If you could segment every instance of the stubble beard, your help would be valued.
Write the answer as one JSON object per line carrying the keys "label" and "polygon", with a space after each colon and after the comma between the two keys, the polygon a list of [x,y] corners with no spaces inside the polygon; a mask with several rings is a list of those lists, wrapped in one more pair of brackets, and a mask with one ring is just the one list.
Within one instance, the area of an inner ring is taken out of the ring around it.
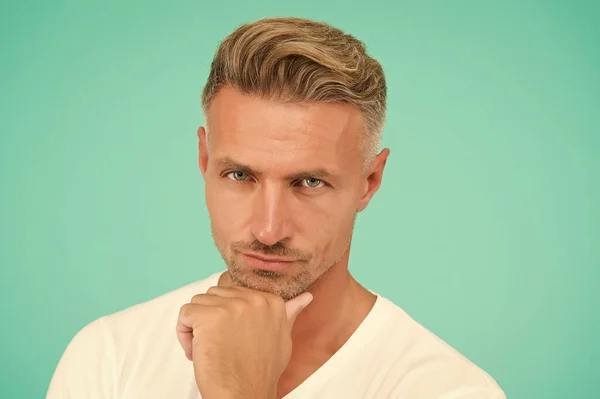
{"label": "stubble beard", "polygon": [[[322,276],[326,273],[341,260],[349,249],[351,242],[356,219],[355,215],[350,233],[342,250],[338,253],[333,262],[322,261],[322,263],[316,267],[312,266],[310,261],[301,261],[294,267],[301,267],[301,270],[295,273],[282,273],[275,271],[243,268],[236,260],[233,255],[235,252],[228,248],[220,249],[217,244],[217,248],[227,267],[232,281],[235,286],[244,287],[274,294],[279,296],[286,301],[291,299],[299,295],[304,292]],[[213,232],[213,240],[216,246],[215,236]]]}
{"label": "stubble beard", "polygon": [[[350,245],[352,236],[351,234],[344,247],[332,262],[323,261],[317,266],[312,265],[310,261],[307,262],[301,261],[293,267],[302,269],[297,272],[281,272],[247,268],[240,265],[232,255],[225,256],[221,251],[221,255],[227,266],[232,281],[235,286],[244,287],[274,294],[279,296],[286,301],[291,299],[299,295],[304,292],[322,276],[326,273],[343,258]],[[233,253],[230,250],[228,254]]]}

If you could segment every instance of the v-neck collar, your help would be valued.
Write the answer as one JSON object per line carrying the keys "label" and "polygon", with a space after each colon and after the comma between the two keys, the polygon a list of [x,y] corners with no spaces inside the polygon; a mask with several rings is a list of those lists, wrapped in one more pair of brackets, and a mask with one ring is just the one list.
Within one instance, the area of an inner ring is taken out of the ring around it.
{"label": "v-neck collar", "polygon": [[376,300],[373,306],[367,315],[348,339],[339,350],[334,353],[325,363],[293,390],[281,399],[304,399],[315,396],[315,395],[329,379],[345,365],[351,364],[352,358],[365,348],[365,344],[375,338],[380,329],[385,325],[390,313],[386,311],[386,298],[382,297],[378,294],[371,291],[376,296]]}
{"label": "v-neck collar", "polygon": [[[370,290],[369,291],[376,296],[376,301],[367,315],[339,350],[334,353],[327,361],[293,390],[281,399],[304,399],[313,396],[337,370],[341,369],[343,365],[347,365],[355,355],[364,349],[366,343],[375,338],[381,328],[385,326],[387,320],[391,317],[391,313],[386,310],[388,306],[389,301],[385,298]],[[213,274],[213,285],[217,284],[221,276],[226,270]]]}

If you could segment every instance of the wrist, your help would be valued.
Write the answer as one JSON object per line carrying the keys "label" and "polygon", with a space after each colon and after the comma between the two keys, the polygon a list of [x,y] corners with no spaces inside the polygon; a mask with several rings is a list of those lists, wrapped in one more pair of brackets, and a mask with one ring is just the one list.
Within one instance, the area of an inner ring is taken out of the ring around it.
{"label": "wrist", "polygon": [[266,388],[260,388],[255,386],[246,388],[238,387],[216,388],[208,390],[204,390],[200,391],[202,399],[276,399],[277,388],[275,387],[270,389]]}

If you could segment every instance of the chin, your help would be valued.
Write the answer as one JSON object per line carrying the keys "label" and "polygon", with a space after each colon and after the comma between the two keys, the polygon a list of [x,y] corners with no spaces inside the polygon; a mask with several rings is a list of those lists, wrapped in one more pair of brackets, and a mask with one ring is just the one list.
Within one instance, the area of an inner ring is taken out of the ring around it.
{"label": "chin", "polygon": [[309,284],[304,274],[296,275],[290,275],[284,272],[276,272],[243,267],[238,267],[234,266],[229,268],[229,272],[233,282],[236,286],[241,286],[276,295],[287,301],[299,295],[308,288]]}

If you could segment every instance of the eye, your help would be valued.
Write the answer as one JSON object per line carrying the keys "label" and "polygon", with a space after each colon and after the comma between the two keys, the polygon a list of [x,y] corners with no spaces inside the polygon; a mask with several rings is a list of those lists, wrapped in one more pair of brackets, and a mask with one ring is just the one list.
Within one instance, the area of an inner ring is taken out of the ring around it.
{"label": "eye", "polygon": [[317,188],[321,186],[319,185],[323,185],[325,184],[322,180],[315,178],[307,178],[302,180],[302,186],[310,188]]}
{"label": "eye", "polygon": [[228,173],[226,176],[231,179],[237,181],[245,181],[248,177],[248,175],[244,172],[238,171],[235,171]]}

